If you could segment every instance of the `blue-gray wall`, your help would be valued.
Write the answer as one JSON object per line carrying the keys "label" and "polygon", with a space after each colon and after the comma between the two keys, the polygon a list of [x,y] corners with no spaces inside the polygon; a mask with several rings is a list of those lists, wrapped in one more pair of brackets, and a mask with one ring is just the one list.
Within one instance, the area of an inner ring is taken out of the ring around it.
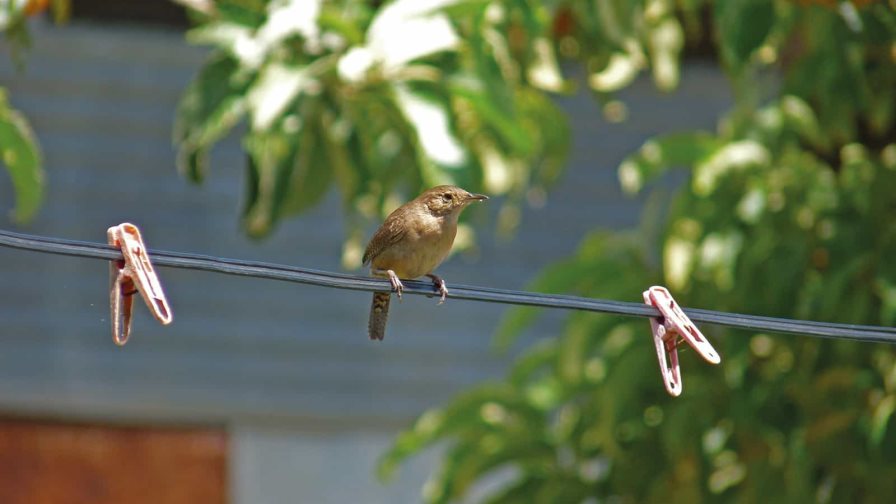
{"label": "blue-gray wall", "polygon": [[[393,306],[385,343],[369,343],[365,327],[370,294],[159,268],[174,314],[174,324],[162,328],[138,305],[131,343],[119,349],[111,341],[107,300],[108,266],[100,261],[0,249],[0,413],[129,422],[194,422],[227,425],[234,434],[233,490],[236,502],[414,502],[432,457],[407,469],[397,484],[383,488],[372,477],[374,460],[398,430],[427,408],[440,404],[466,385],[500,376],[509,359],[490,352],[489,341],[505,307],[456,300],[437,307],[434,300],[411,296]],[[175,101],[207,52],[184,43],[182,34],[159,30],[74,24],[59,28],[37,24],[25,71],[17,72],[6,56],[0,63],[0,83],[32,124],[43,150],[48,182],[45,206],[24,232],[103,242],[107,226],[127,221],[139,224],[151,248],[278,262],[322,269],[338,270],[343,227],[337,198],[281,226],[269,240],[255,243],[239,234],[237,214],[241,194],[243,158],[237,138],[230,138],[214,151],[211,176],[203,186],[191,186],[175,172],[170,137]],[[615,169],[621,159],[652,134],[687,127],[711,127],[728,100],[726,82],[711,69],[690,66],[676,95],[659,96],[644,79],[623,95],[629,106],[629,122],[615,126],[604,123],[596,106],[585,96],[560,100],[572,115],[575,144],[569,169],[542,209],[525,211],[521,231],[509,243],[491,239],[487,229],[480,229],[480,253],[475,257],[456,256],[439,270],[449,282],[521,289],[541,267],[572,252],[583,233],[596,227],[637,225],[640,205],[620,194]],[[0,175],[0,209],[11,209],[13,195],[8,178]],[[559,331],[562,314],[551,314],[540,327],[546,337]],[[0,226],[15,229],[4,216]]]}

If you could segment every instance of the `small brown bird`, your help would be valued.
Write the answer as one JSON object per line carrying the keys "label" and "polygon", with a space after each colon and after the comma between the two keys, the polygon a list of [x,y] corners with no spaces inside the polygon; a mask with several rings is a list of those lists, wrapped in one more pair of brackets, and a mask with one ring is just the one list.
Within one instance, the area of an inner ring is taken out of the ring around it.
{"label": "small brown bird", "polygon": [[[488,199],[485,195],[473,194],[458,187],[447,185],[430,188],[416,198],[393,211],[375,233],[368,244],[362,259],[364,265],[371,264],[371,275],[389,277],[394,292],[401,298],[403,286],[399,278],[412,279],[425,275],[431,278],[440,295],[440,304],[445,301],[448,291],[444,280],[431,272],[445,259],[451,249],[456,235],[458,218],[462,210],[471,203]],[[383,340],[391,293],[385,292],[375,292],[373,298],[368,327],[370,339]]]}

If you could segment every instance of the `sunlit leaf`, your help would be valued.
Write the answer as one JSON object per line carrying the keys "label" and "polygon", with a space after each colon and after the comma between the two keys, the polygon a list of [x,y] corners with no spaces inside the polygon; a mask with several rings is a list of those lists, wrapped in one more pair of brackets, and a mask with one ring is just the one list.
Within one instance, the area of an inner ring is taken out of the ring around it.
{"label": "sunlit leaf", "polygon": [[632,82],[644,66],[643,56],[636,52],[631,53],[616,53],[609,60],[605,68],[589,76],[588,83],[594,90],[601,92],[612,92],[618,90]]}
{"label": "sunlit leaf", "polygon": [[538,38],[533,44],[535,59],[527,70],[527,77],[529,81],[539,88],[548,91],[558,92],[564,90],[565,83],[557,63],[553,48],[550,43],[546,38]]}
{"label": "sunlit leaf", "polygon": [[754,141],[747,140],[727,144],[716,150],[694,167],[693,187],[696,194],[701,195],[708,195],[714,191],[721,179],[734,172],[748,168],[766,165],[771,161],[771,155],[766,147]]}
{"label": "sunlit leaf", "polygon": [[366,45],[387,70],[394,71],[412,61],[455,48],[459,42],[458,36],[448,17],[439,11],[441,7],[452,4],[456,0],[395,0],[384,5],[372,20],[366,35]]}
{"label": "sunlit leaf", "polygon": [[711,233],[704,237],[700,245],[698,254],[700,258],[697,262],[701,271],[706,271],[720,291],[730,291],[735,285],[735,269],[743,244],[743,234],[733,229],[726,232],[717,232]]}
{"label": "sunlit leaf", "polygon": [[276,63],[271,63],[262,69],[246,96],[246,102],[252,116],[252,128],[258,130],[264,130],[271,127],[276,119],[280,117],[296,96],[304,90],[319,90],[319,85],[315,79],[307,74],[304,68],[292,67]]}
{"label": "sunlit leaf", "polygon": [[822,146],[825,140],[819,124],[817,116],[810,106],[804,101],[796,96],[788,95],[781,99],[780,106],[786,120],[795,132],[805,138],[814,145]]}
{"label": "sunlit leaf", "polygon": [[677,86],[679,81],[679,61],[680,53],[684,46],[684,35],[680,23],[670,16],[658,24],[650,33],[650,46],[651,68],[654,80],[658,88],[669,92]]}
{"label": "sunlit leaf", "polygon": [[459,142],[451,127],[448,112],[444,104],[431,101],[415,93],[404,87],[398,86],[395,90],[396,101],[409,122],[417,132],[417,138],[422,150],[428,158],[439,165],[448,166],[456,166],[466,162],[466,150]]}

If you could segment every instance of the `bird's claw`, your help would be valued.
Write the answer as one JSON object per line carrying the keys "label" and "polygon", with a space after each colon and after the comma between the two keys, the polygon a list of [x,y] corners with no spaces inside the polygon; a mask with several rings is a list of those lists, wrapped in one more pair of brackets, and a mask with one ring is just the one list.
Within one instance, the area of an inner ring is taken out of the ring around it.
{"label": "bird's claw", "polygon": [[447,298],[448,292],[445,281],[440,277],[436,275],[431,274],[426,276],[431,278],[435,287],[440,295],[439,305],[443,304]]}
{"label": "bird's claw", "polygon": [[393,290],[397,295],[400,301],[401,299],[404,286],[398,277],[393,272],[389,271],[389,279]]}
{"label": "bird's claw", "polygon": [[440,299],[438,304],[440,305],[444,303],[446,299],[448,294],[448,290],[444,283],[445,282],[441,282],[439,289],[440,295]]}

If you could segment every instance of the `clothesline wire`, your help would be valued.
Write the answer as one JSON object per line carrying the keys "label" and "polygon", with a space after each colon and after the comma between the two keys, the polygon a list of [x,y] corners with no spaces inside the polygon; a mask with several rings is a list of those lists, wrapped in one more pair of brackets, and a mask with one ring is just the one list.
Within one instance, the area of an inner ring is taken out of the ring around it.
{"label": "clothesline wire", "polygon": [[[271,263],[150,249],[148,253],[154,265],[300,283],[325,287],[365,291],[389,291],[388,280]],[[692,321],[756,331],[763,331],[859,341],[896,343],[896,328],[787,319],[699,309],[683,309]],[[566,295],[552,295],[476,286],[450,284],[449,298],[547,308],[580,310],[636,317],[655,317],[660,314],[654,307],[641,303],[617,301]],[[45,253],[106,260],[122,259],[120,250],[106,244],[30,235],[0,230],[0,246]],[[404,281],[404,293],[431,296],[435,293],[430,282]]]}

